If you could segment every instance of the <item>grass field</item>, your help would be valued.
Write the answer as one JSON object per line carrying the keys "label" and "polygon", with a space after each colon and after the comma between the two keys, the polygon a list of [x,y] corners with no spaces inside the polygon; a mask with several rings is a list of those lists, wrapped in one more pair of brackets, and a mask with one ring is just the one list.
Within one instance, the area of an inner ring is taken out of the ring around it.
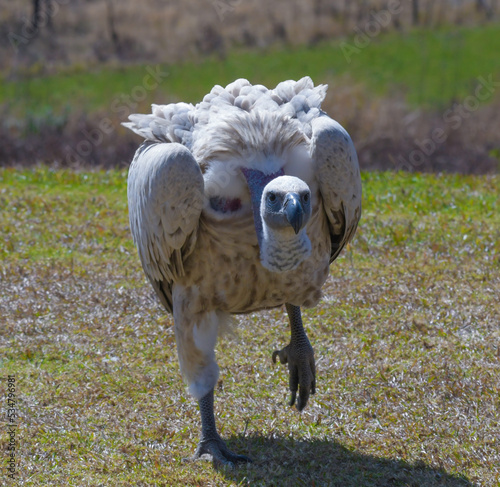
{"label": "grass field", "polygon": [[[242,317],[233,337],[223,338],[216,350],[222,374],[216,392],[216,411],[222,435],[233,449],[253,457],[255,463],[235,470],[214,470],[209,462],[185,463],[181,459],[195,452],[199,422],[196,404],[187,396],[178,370],[172,321],[161,309],[143,275],[127,228],[126,173],[53,171],[41,168],[30,171],[0,170],[0,377],[14,376],[17,416],[17,477],[24,485],[79,486],[267,485],[408,486],[498,486],[500,481],[500,306],[498,300],[500,292],[500,178],[392,173],[364,173],[364,213],[355,242],[334,264],[319,307],[305,311],[305,323],[317,357],[318,391],[302,415],[287,407],[287,371],[271,362],[271,352],[289,341],[284,309]],[[3,475],[7,464],[7,381],[0,381],[1,410],[0,457]],[[2,485],[16,485],[9,479]]]}

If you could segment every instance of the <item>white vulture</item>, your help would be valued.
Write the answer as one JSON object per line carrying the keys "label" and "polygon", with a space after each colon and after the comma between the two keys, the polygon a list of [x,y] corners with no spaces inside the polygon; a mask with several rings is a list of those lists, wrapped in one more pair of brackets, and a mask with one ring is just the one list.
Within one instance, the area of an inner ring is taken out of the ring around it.
{"label": "white vulture", "polygon": [[131,163],[128,179],[128,200],[131,231],[145,272],[163,305],[173,316],[180,369],[192,395],[198,401],[201,415],[201,438],[194,459],[208,452],[217,463],[229,465],[250,460],[229,450],[217,432],[213,408],[214,390],[219,374],[214,352],[218,331],[235,313],[246,313],[285,305],[291,325],[291,342],[271,357],[288,365],[291,404],[302,410],[315,390],[316,379],[314,353],[302,323],[300,307],[314,307],[321,297],[321,289],[329,273],[329,265],[353,237],[361,214],[361,182],[357,155],[350,137],[341,125],[319,108],[326,94],[327,85],[314,86],[309,76],[297,81],[284,81],[271,90],[241,78],[223,88],[217,85],[196,105],[181,103],[152,106],[152,114],[132,114],[126,126],[145,139]]}

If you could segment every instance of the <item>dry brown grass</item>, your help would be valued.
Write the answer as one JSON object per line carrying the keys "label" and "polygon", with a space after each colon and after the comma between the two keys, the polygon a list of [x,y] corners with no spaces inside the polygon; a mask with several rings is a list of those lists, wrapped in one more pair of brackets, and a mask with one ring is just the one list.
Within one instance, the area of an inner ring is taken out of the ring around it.
{"label": "dry brown grass", "polygon": [[[320,40],[353,35],[357,26],[361,28],[373,18],[373,14],[387,9],[391,5],[400,6],[385,29],[407,29],[412,27],[411,1],[364,0],[354,1],[337,0],[333,1],[317,0],[296,1],[280,0],[272,2],[260,0],[147,0],[140,2],[131,0],[51,1],[55,8],[50,25],[41,27],[33,37],[27,28],[33,3],[28,0],[16,0],[16,2],[4,2],[0,16],[0,35],[5,41],[11,33],[26,38],[27,42],[21,41],[18,50],[14,50],[10,42],[0,44],[0,57],[3,69],[42,63],[45,69],[56,66],[78,63],[86,65],[117,60],[121,62],[176,62],[214,52],[222,56],[228,48],[240,45],[266,47],[278,42],[291,45],[312,44]],[[479,24],[489,18],[484,11],[476,11],[474,0],[457,1],[453,0],[421,0],[419,24],[431,27],[446,24]]]}

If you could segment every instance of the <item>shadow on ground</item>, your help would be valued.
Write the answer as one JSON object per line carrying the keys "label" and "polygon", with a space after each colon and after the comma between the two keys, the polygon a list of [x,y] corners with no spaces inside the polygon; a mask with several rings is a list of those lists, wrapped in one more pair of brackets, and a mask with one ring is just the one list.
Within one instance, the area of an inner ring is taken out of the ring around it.
{"label": "shadow on ground", "polygon": [[227,442],[228,447],[235,452],[248,455],[255,461],[251,464],[239,466],[233,470],[226,469],[222,470],[227,479],[242,485],[287,486],[337,486],[341,487],[398,486],[424,487],[441,486],[463,487],[475,485],[464,477],[448,474],[444,470],[431,467],[419,462],[412,464],[404,461],[382,458],[351,451],[335,441],[327,440],[298,441],[280,438],[271,439],[263,437],[255,436],[253,437],[232,437]]}

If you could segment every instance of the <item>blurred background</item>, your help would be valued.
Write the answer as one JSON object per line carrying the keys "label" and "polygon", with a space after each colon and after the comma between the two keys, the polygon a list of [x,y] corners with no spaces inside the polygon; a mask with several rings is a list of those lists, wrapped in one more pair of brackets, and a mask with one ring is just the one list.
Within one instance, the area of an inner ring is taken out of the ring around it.
{"label": "blurred background", "polygon": [[412,171],[447,171],[479,174],[500,172],[500,0],[483,0],[207,0],[0,0],[0,165],[26,166],[43,163],[58,167],[123,167],[128,165],[141,139],[119,125],[132,113],[149,112],[151,103],[198,102],[216,84],[224,85],[240,77],[271,87],[283,80],[311,76],[315,84],[327,83],[330,87],[323,108],[348,129],[357,148],[362,169],[390,169]]}

